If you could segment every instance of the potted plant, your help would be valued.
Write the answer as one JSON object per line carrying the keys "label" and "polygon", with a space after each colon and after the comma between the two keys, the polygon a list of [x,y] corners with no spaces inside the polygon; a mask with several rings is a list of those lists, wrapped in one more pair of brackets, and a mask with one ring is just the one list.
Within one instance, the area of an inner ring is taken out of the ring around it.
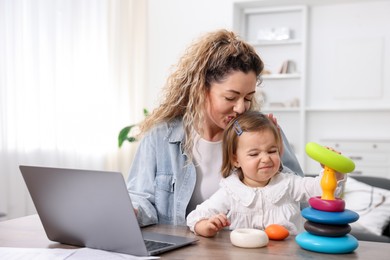
{"label": "potted plant", "polygon": [[[138,126],[138,124],[132,124],[121,129],[118,136],[118,147],[121,148],[124,142],[127,141],[131,143],[138,141],[134,134],[131,134],[131,131],[133,128]],[[143,109],[143,112],[145,117],[149,115],[149,113],[147,109]]]}

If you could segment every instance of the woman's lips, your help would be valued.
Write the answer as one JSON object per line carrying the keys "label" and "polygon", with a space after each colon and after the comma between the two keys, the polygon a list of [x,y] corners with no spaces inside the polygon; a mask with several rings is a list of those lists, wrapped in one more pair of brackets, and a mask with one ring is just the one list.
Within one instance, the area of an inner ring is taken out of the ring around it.
{"label": "woman's lips", "polygon": [[228,116],[227,118],[227,122],[228,124],[231,120],[235,119],[235,116]]}

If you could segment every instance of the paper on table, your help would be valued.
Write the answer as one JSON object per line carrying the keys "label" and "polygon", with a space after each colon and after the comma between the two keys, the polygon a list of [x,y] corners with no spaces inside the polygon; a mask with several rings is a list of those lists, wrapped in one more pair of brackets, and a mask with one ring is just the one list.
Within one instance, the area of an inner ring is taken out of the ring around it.
{"label": "paper on table", "polygon": [[22,248],[0,247],[0,259],[15,260],[57,260],[76,260],[80,259],[105,260],[121,260],[144,259],[157,259],[160,257],[140,257],[112,252],[101,250],[87,248],[73,249],[65,249],[55,248],[51,249],[47,248]]}
{"label": "paper on table", "polygon": [[15,260],[33,259],[46,260],[52,259],[55,260],[60,260],[65,259],[73,254],[77,249],[58,249],[24,248],[16,248],[4,247],[0,247],[0,259]]}
{"label": "paper on table", "polygon": [[119,260],[123,259],[127,260],[134,259],[159,259],[159,257],[152,256],[148,257],[139,257],[126,254],[124,254],[112,252],[101,250],[86,248],[79,248],[81,249],[77,249],[75,253],[68,258],[65,259],[69,259],[74,260],[80,259],[84,260],[86,259],[101,260]]}

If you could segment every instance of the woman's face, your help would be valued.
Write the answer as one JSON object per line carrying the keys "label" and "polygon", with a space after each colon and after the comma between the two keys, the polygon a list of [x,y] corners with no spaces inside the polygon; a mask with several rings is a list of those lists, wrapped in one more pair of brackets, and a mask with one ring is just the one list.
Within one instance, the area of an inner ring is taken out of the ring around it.
{"label": "woman's face", "polygon": [[234,71],[227,76],[222,82],[213,82],[211,85],[206,97],[206,111],[205,116],[206,122],[206,127],[218,130],[223,131],[231,120],[244,112],[248,110],[255,95],[257,80],[256,74],[252,71],[246,74],[240,71]]}

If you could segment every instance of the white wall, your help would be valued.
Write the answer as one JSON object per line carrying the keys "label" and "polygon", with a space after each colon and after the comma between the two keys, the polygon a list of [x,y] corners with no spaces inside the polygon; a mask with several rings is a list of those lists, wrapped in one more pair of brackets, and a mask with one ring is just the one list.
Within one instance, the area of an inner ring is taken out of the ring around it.
{"label": "white wall", "polygon": [[175,64],[188,45],[202,34],[210,31],[222,28],[231,29],[233,22],[233,0],[149,0],[148,15],[148,31],[148,50],[148,90],[150,93],[150,99],[148,103],[149,108],[155,107],[161,89],[169,73],[171,66]]}
{"label": "white wall", "polygon": [[385,73],[390,71],[390,16],[390,1],[371,1],[367,2],[345,3],[321,6],[313,6],[310,11],[309,39],[310,53],[309,61],[308,106],[313,107],[329,107],[330,105],[340,107],[374,107],[390,105],[390,73]]}

